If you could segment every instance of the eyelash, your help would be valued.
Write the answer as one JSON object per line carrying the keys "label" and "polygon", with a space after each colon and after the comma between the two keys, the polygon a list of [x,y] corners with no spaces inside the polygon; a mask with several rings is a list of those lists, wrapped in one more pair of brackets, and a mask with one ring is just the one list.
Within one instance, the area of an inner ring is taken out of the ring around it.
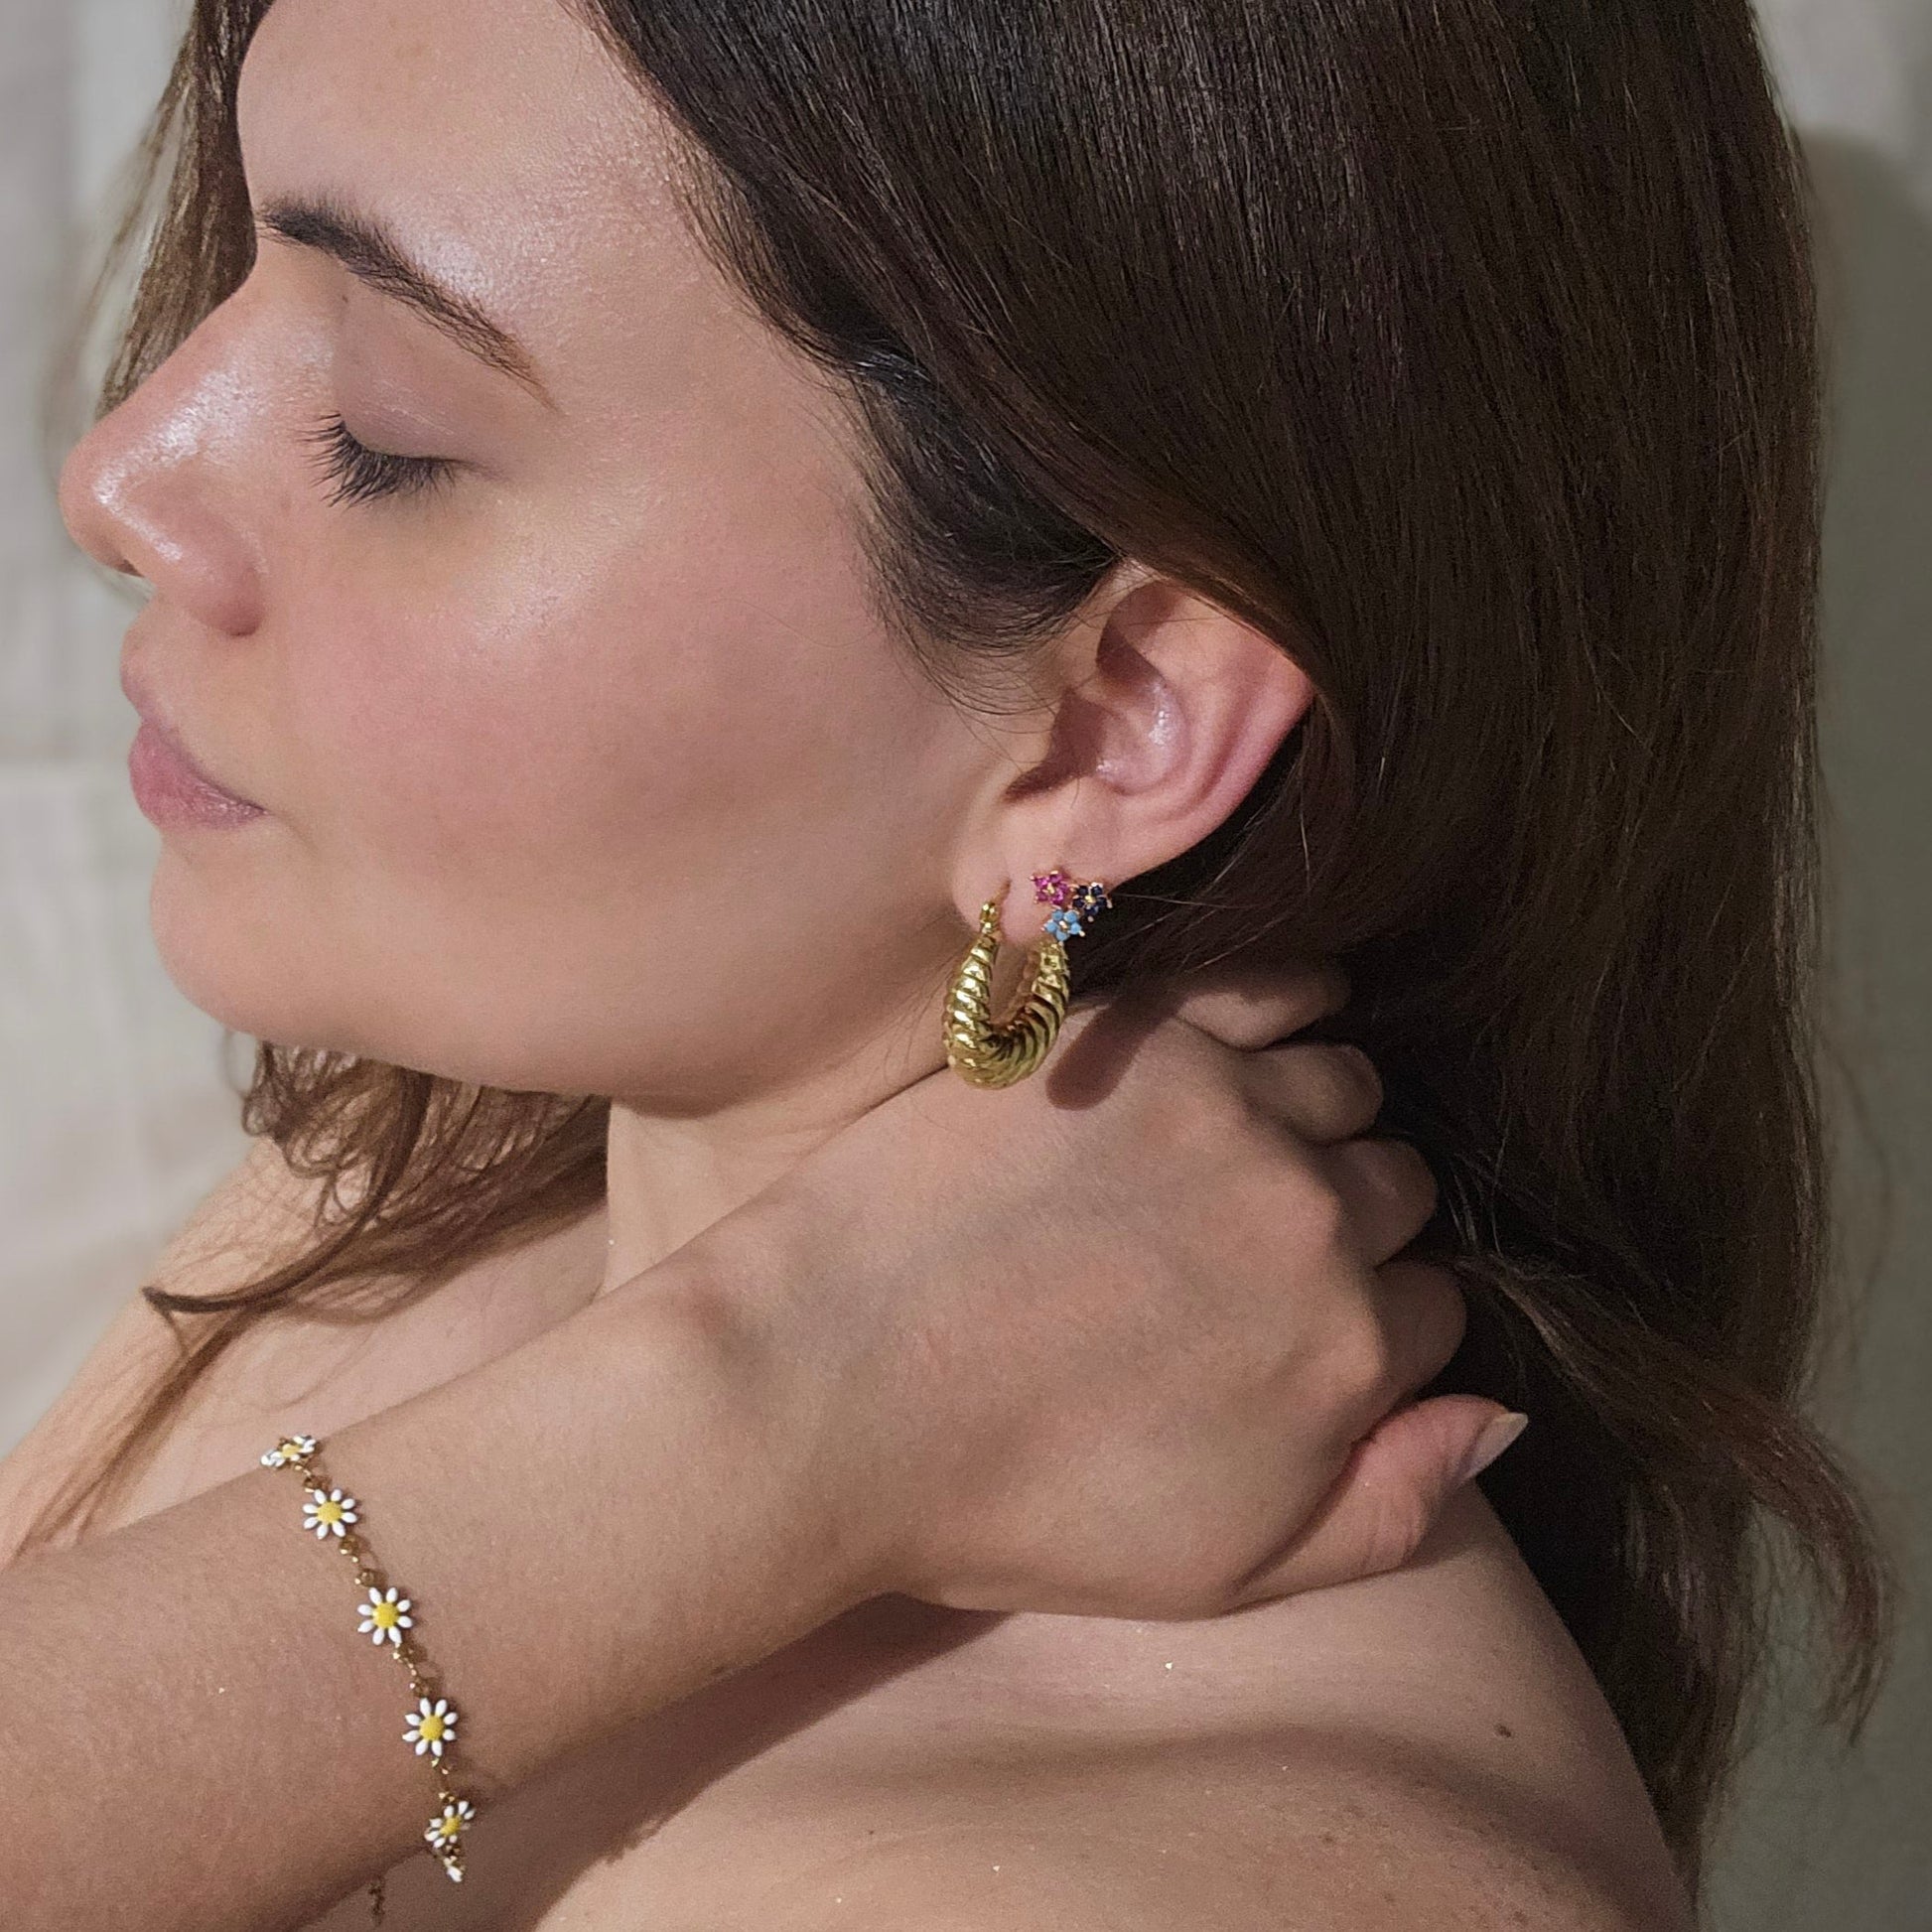
{"label": "eyelash", "polygon": [[318,467],[339,485],[329,499],[333,503],[423,493],[444,483],[459,465],[450,459],[400,456],[370,450],[353,436],[339,414],[322,420],[303,439],[322,450]]}

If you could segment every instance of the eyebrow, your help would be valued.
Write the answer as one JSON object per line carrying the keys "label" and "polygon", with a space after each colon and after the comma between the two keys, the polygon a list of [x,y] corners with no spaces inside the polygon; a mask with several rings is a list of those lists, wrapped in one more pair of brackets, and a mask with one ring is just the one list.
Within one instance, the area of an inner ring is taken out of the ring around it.
{"label": "eyebrow", "polygon": [[475,357],[516,380],[548,408],[556,407],[526,347],[514,334],[467,296],[448,286],[413,258],[390,227],[377,216],[360,212],[331,197],[293,194],[271,198],[259,211],[258,225],[290,242],[329,255],[369,288],[409,306]]}

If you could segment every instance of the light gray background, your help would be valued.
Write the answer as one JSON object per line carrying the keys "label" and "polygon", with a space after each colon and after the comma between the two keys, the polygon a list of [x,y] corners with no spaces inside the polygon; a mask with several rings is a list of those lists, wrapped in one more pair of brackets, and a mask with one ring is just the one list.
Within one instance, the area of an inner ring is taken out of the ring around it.
{"label": "light gray background", "polygon": [[[1766,1722],[1720,1861],[1716,1919],[1726,1932],[1932,1932],[1932,1651],[1921,1606],[1927,1540],[1932,1316],[1922,1285],[1932,1226],[1932,0],[1761,0],[1767,39],[1821,192],[1835,389],[1827,594],[1827,766],[1836,862],[1835,992],[1842,1051],[1868,1126],[1847,1132],[1848,1272],[1866,1301],[1859,1321],[1843,1323],[1824,1378],[1825,1414],[1903,1547],[1911,1590],[1900,1652],[1881,1710],[1861,1748],[1843,1757],[1807,1721],[1801,1699]],[[0,0],[0,1453],[13,1445],[65,1383],[161,1244],[243,1146],[221,1061],[219,1028],[179,997],[158,964],[145,919],[155,836],[130,799],[122,765],[134,721],[115,684],[120,634],[132,613],[79,564],[56,516],[38,400],[70,266],[97,228],[103,194],[163,76],[183,13],[178,0]],[[242,1041],[229,1049],[228,1076],[246,1066]]]}

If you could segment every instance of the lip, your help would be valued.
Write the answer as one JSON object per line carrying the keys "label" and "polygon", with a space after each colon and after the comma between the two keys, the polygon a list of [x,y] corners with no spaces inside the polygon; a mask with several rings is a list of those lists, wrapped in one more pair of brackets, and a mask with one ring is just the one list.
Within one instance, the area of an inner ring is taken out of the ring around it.
{"label": "lip", "polygon": [[264,815],[264,807],[224,787],[196,761],[176,731],[160,712],[151,690],[123,669],[122,689],[143,721],[128,754],[128,771],[137,804],[156,826],[201,825],[236,825]]}

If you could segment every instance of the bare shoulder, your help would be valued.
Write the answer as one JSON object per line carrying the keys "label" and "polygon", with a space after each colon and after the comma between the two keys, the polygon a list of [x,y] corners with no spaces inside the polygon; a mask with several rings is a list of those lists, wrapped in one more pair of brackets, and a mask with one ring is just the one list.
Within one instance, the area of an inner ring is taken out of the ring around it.
{"label": "bare shoulder", "polygon": [[1538,1928],[1538,1932],[1688,1932],[1692,1915],[1623,1737],[1581,1657],[1479,1490],[1466,1489],[1403,1570],[1203,1623],[1011,1616],[898,1679],[871,1728],[819,1763],[813,1808],[819,1828],[729,1932],[826,1932],[862,1925],[917,1924],[923,1932],[1154,1932],[1184,1924],[1195,1932],[1412,1932],[1413,1927]]}
{"label": "bare shoulder", "polygon": [[[66,1388],[9,1454],[0,1459],[0,1563],[14,1553],[29,1516],[97,1446],[102,1432],[161,1376],[179,1352],[174,1332],[137,1286],[126,1298]],[[294,1174],[273,1142],[258,1138],[199,1203],[163,1250],[141,1285],[201,1293],[239,1283],[289,1248],[309,1226],[317,1184]]]}
{"label": "bare shoulder", "polygon": [[[1031,1775],[977,1801],[974,1812],[870,1843],[816,1868],[782,1908],[764,1900],[759,1919],[730,1919],[730,1932],[844,1932],[851,1926],[917,1926],[920,1932],[1415,1932],[1424,1927],[1489,1932],[1655,1932],[1687,1921],[1644,1909],[1625,1886],[1523,1815],[1519,1797],[1474,1786],[1440,1767],[1410,1766],[1333,1738],[1303,1743],[1287,1760],[1272,1751],[1193,1744]],[[1253,1818],[1253,1796],[1267,1790],[1280,1815]]]}

